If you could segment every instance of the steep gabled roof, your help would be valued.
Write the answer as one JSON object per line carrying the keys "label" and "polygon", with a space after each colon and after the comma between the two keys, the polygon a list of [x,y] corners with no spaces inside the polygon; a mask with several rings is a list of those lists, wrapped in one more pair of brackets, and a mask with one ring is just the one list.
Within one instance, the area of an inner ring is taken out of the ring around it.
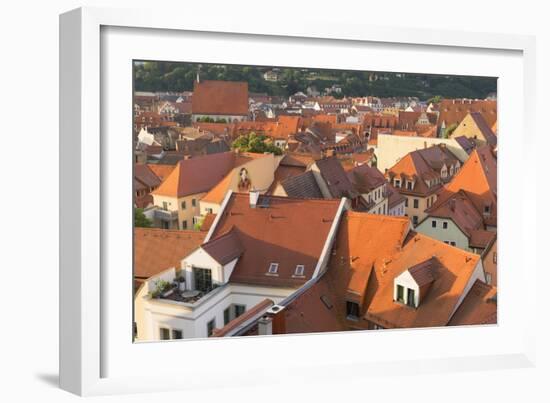
{"label": "steep gabled roof", "polygon": [[312,171],[307,171],[303,173],[289,178],[281,182],[281,185],[285,191],[288,197],[299,198],[317,198],[322,199],[323,197],[322,193],[316,181]]}
{"label": "steep gabled roof", "polygon": [[487,142],[489,144],[494,147],[497,143],[497,138],[491,128],[483,117],[479,112],[471,112],[470,114],[476,125],[480,131]]}
{"label": "steep gabled roof", "polygon": [[426,210],[428,214],[427,219],[430,217],[450,218],[469,239],[472,235],[473,231],[483,228],[483,219],[482,215],[477,209],[467,193],[460,189],[457,193],[448,193],[445,195],[441,195],[441,199],[438,203]]}
{"label": "steep gabled roof", "polygon": [[355,167],[347,173],[349,179],[353,185],[356,191],[360,193],[365,194],[385,184],[386,180],[383,174],[375,167],[368,166],[367,163],[359,166]]}
{"label": "steep gabled roof", "polygon": [[213,239],[201,245],[201,248],[220,264],[224,265],[232,261],[242,255],[244,249],[239,237],[238,232],[235,228],[231,228],[228,232]]}
{"label": "steep gabled roof", "polygon": [[[312,277],[340,205],[340,200],[299,199],[273,196],[261,196],[256,207],[250,206],[249,194],[232,193],[210,239],[215,240],[233,228],[238,231],[238,237],[244,251],[240,257],[230,277],[230,282],[285,287],[299,287]],[[278,263],[278,270],[275,276],[267,272],[271,263]],[[304,277],[295,276],[296,265],[304,265]]]}
{"label": "steep gabled roof", "polygon": [[146,279],[172,267],[180,268],[182,259],[198,248],[205,238],[206,233],[197,231],[167,230],[152,228],[142,228],[136,227],[134,230],[134,277]]}
{"label": "steep gabled roof", "polygon": [[225,153],[219,153],[182,160],[178,163],[176,167],[162,183],[152,194],[157,195],[175,197],[181,197],[189,195],[207,192],[226,176],[229,171],[233,168],[236,157],[234,152],[227,152]]}
{"label": "steep gabled roof", "polygon": [[[497,215],[497,158],[489,146],[484,146],[475,149],[459,171],[448,184],[446,184],[441,196],[449,192],[456,192],[464,190],[475,205],[480,214],[484,213],[485,206],[488,206],[490,210],[489,215],[484,217],[485,224],[496,225]],[[444,197],[439,197],[434,206],[437,206]]]}
{"label": "steep gabled roof", "polygon": [[336,157],[330,157],[317,160],[315,164],[318,168],[323,179],[327,186],[333,198],[347,197],[352,199],[359,195],[354,188],[340,162]]}
{"label": "steep gabled roof", "polygon": [[199,82],[195,82],[192,100],[192,114],[215,115],[248,115],[248,82],[202,80]]}
{"label": "steep gabled roof", "polygon": [[409,268],[408,271],[411,276],[420,288],[434,281],[434,276],[433,272],[437,263],[436,259],[432,257],[423,262],[421,262]]}

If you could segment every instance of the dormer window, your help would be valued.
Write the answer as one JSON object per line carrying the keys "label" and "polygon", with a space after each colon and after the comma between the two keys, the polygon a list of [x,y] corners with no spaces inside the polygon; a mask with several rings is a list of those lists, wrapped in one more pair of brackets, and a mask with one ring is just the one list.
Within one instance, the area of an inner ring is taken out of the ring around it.
{"label": "dormer window", "polygon": [[399,179],[395,179],[394,183],[395,187],[400,188],[401,186],[401,181]]}
{"label": "dormer window", "polygon": [[407,180],[406,185],[407,190],[412,190],[413,184],[412,182],[408,181]]}
{"label": "dormer window", "polygon": [[401,285],[396,285],[396,296],[395,300],[401,303],[405,303],[404,292],[404,287]]}
{"label": "dormer window", "polygon": [[278,274],[278,270],[279,264],[277,263],[271,263],[268,269],[268,273],[266,273],[272,275],[276,275]]}
{"label": "dormer window", "polygon": [[304,265],[297,265],[295,271],[294,276],[301,277],[305,276],[304,275]]}

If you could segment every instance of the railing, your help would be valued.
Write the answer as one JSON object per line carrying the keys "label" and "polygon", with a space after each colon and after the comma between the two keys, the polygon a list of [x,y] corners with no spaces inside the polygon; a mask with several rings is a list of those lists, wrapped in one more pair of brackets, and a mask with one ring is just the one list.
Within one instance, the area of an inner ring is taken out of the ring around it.
{"label": "railing", "polygon": [[178,219],[178,212],[176,211],[171,211],[159,209],[155,210],[155,218],[165,221],[173,221]]}

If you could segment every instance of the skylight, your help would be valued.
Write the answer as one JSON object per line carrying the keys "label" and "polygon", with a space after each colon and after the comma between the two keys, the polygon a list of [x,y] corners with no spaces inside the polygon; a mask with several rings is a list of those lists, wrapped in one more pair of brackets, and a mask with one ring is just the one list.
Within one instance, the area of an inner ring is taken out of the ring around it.
{"label": "skylight", "polygon": [[295,275],[298,276],[303,276],[304,274],[304,265],[297,265],[295,271]]}
{"label": "skylight", "polygon": [[279,263],[271,263],[268,269],[268,273],[273,274],[277,274],[278,270]]}

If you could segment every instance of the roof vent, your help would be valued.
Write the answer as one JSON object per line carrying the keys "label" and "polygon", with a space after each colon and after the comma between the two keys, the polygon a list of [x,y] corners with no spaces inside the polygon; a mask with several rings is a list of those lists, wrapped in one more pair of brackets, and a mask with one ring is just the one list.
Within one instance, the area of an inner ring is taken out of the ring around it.
{"label": "roof vent", "polygon": [[284,307],[280,305],[273,305],[272,307],[268,309],[266,313],[269,314],[274,315],[278,313],[282,310],[284,309]]}

